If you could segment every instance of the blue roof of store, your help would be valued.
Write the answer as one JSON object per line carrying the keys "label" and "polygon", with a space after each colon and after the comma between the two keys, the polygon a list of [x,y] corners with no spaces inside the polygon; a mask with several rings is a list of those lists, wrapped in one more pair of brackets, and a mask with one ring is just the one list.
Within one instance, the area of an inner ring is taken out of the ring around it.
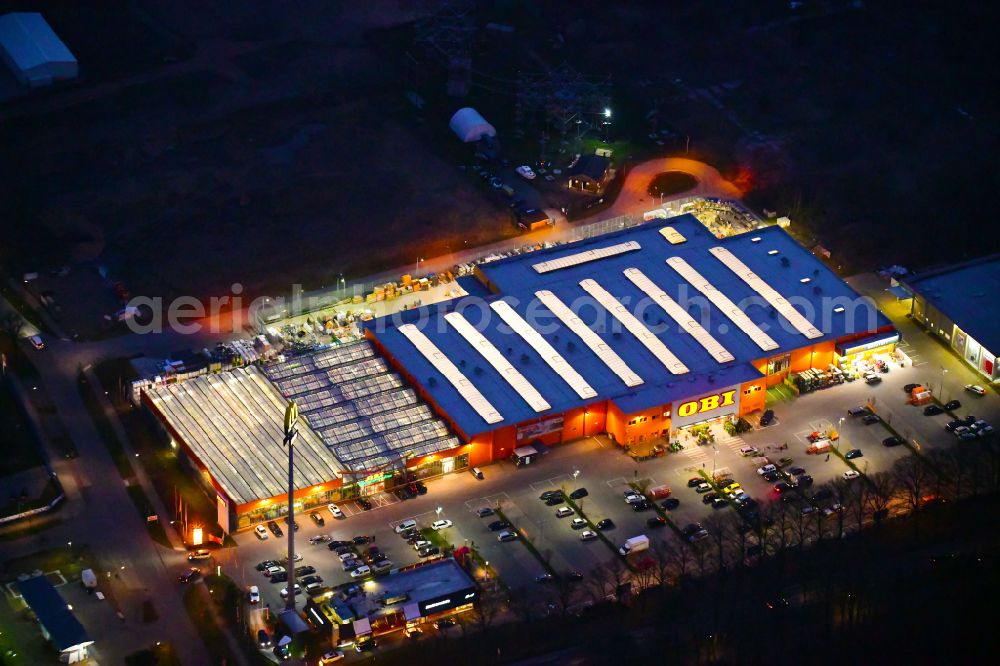
{"label": "blue roof of store", "polygon": [[67,603],[48,579],[43,575],[16,582],[17,590],[37,617],[39,622],[47,631],[54,646],[60,651],[93,642],[87,632],[69,608]]}
{"label": "blue roof of store", "polygon": [[996,298],[1000,290],[1000,254],[995,254],[902,279],[904,283],[947,317],[968,335],[994,354],[1000,353],[1000,301]]}
{"label": "blue roof of store", "polygon": [[[749,363],[823,341],[875,330],[891,324],[868,299],[864,299],[780,228],[772,227],[719,240],[691,215],[684,215],[581,241],[524,254],[479,266],[496,294],[485,299],[468,296],[366,322],[365,326],[468,437],[507,424],[517,424],[610,398],[626,414],[745,382],[762,375]],[[584,401],[519,335],[512,332],[488,306],[501,298],[533,325],[598,394]],[[689,370],[687,374],[672,375],[634,335],[608,316],[579,284],[584,279],[595,280],[647,326],[659,328],[656,336]],[[631,388],[534,297],[537,290],[549,290],[574,310],[644,382]],[[539,392],[551,408],[536,412],[443,316],[454,310],[462,313]],[[475,386],[503,418],[489,424],[431,364],[398,327],[414,323]],[[637,268],[701,323],[735,359],[721,364],[690,334],[679,331],[673,319],[622,273],[626,268]],[[777,350],[765,351],[665,262],[670,256],[683,259],[736,304],[778,344]],[[811,340],[802,334],[709,250],[716,247],[726,248],[798,309],[823,334]],[[540,274],[532,265],[628,242],[641,246],[619,254]],[[660,232],[667,225],[683,236],[686,241],[672,245]],[[621,332],[609,332],[591,325],[597,316]],[[645,301],[644,313],[635,309]]]}

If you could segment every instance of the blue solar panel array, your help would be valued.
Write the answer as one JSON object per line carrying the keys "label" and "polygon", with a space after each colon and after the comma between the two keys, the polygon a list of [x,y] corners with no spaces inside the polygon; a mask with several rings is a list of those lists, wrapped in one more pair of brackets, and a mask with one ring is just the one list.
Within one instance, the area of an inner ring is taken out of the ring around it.
{"label": "blue solar panel array", "polygon": [[[783,230],[773,227],[719,240],[692,216],[687,215],[667,220],[654,220],[635,228],[486,264],[480,268],[497,294],[489,297],[469,296],[367,322],[365,326],[468,435],[582,406],[584,402],[520,336],[510,331],[488,304],[502,298],[535,327],[599,394],[587,404],[611,398],[626,414],[754,379],[761,375],[749,362],[778,355],[819,342],[887,326],[889,321]],[[521,372],[552,407],[539,415],[524,400],[443,317],[450,311],[460,311]],[[503,416],[502,423],[489,425],[397,329],[403,323],[416,324]],[[534,295],[539,290],[551,291],[569,306],[645,381],[631,390],[573,333],[549,312]],[[579,285],[584,279],[594,279],[647,325],[690,370],[688,374],[672,375],[641,342],[615,320]],[[637,268],[686,309],[736,358],[722,365],[623,274],[627,268]],[[767,353],[665,262],[668,258],[679,256],[728,297],[780,346]],[[742,279],[708,251],[713,247],[724,246],[791,303],[824,334],[810,341],[781,316]],[[637,241],[642,249],[540,274],[532,266],[537,263],[626,242]],[[669,225],[687,239],[672,246],[659,231]]]}

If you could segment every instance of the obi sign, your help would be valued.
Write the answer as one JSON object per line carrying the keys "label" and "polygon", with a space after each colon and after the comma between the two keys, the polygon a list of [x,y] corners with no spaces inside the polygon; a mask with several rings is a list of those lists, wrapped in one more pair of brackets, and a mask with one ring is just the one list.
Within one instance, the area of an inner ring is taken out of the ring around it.
{"label": "obi sign", "polygon": [[706,395],[696,399],[689,400],[674,404],[672,425],[676,427],[687,425],[712,417],[737,412],[739,400],[738,389],[734,388],[714,394]]}

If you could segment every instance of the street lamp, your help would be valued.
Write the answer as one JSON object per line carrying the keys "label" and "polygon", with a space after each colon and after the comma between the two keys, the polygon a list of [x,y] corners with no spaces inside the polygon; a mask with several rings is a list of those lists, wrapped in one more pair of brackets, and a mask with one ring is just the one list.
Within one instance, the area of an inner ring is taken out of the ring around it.
{"label": "street lamp", "polygon": [[293,473],[294,451],[294,442],[298,435],[297,424],[299,414],[297,404],[291,400],[286,407],[284,421],[284,433],[283,444],[288,448],[288,522],[286,528],[288,532],[288,541],[286,570],[288,574],[287,581],[287,587],[286,610],[295,610],[294,587],[295,583],[294,536],[294,484]]}
{"label": "street lamp", "polygon": [[579,477],[580,473],[580,471],[575,469],[572,475],[574,480],[575,480]]}
{"label": "street lamp", "polygon": [[436,515],[439,519],[443,510],[443,507],[439,506],[435,509]]}
{"label": "street lamp", "polygon": [[605,118],[606,118],[610,119],[612,115],[612,110],[608,107],[606,107],[603,113]]}

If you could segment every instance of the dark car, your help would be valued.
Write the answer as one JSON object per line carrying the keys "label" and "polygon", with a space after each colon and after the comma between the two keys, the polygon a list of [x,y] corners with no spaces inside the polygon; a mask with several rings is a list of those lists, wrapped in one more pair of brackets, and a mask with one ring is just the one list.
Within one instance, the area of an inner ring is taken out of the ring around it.
{"label": "dark car", "polygon": [[723,498],[719,497],[714,500],[711,504],[713,509],[720,509],[729,506],[728,501]]}
{"label": "dark car", "polygon": [[586,488],[580,488],[575,490],[570,494],[570,498],[575,499],[580,499],[588,496],[589,494]]}
{"label": "dark car", "polygon": [[295,567],[295,572],[296,576],[305,576],[310,575],[316,572],[315,566],[307,565]]}
{"label": "dark car", "polygon": [[268,568],[272,566],[280,566],[280,563],[274,560],[266,560],[259,563],[255,567],[257,571],[263,571]]}
{"label": "dark car", "polygon": [[260,629],[257,633],[257,642],[259,647],[262,648],[271,647],[271,639],[269,635],[265,629]]}
{"label": "dark car", "polygon": [[286,525],[291,524],[293,531],[297,532],[299,530],[299,526],[296,521],[292,521],[290,524],[290,522],[287,516],[286,516],[284,520],[286,524]]}
{"label": "dark car", "polygon": [[571,571],[566,574],[566,578],[568,581],[577,582],[583,580],[584,576],[581,571]]}
{"label": "dark car", "polygon": [[929,404],[923,409],[923,414],[930,416],[942,414],[944,411],[941,407],[935,404]]}
{"label": "dark car", "polygon": [[195,568],[191,568],[182,574],[178,576],[177,580],[182,583],[189,583],[201,577],[201,573],[200,569]]}
{"label": "dark car", "polygon": [[945,430],[949,432],[953,432],[957,428],[965,425],[965,422],[961,420],[956,419],[951,421],[944,426]]}
{"label": "dark car", "polygon": [[353,543],[356,545],[363,545],[369,543],[370,539],[367,535],[360,535],[353,537]]}
{"label": "dark car", "polygon": [[648,500],[643,499],[637,502],[631,504],[632,510],[636,512],[640,512],[648,510],[652,508],[652,503]]}
{"label": "dark car", "polygon": [[651,528],[657,528],[665,526],[667,523],[666,519],[661,516],[654,516],[647,519],[647,526]]}
{"label": "dark car", "polygon": [[702,525],[699,523],[690,523],[684,527],[681,531],[686,536],[690,536],[698,532],[703,529]]}
{"label": "dark car", "polygon": [[323,581],[322,577],[318,575],[307,575],[301,578],[300,583],[307,586],[314,583],[321,584]]}
{"label": "dark car", "polygon": [[902,438],[895,436],[891,436],[883,440],[883,445],[887,447],[892,447],[900,445],[904,443]]}
{"label": "dark car", "polygon": [[312,512],[308,515],[313,521],[317,525],[321,527],[325,525],[325,519],[317,512]]}
{"label": "dark car", "polygon": [[372,639],[355,642],[355,650],[359,653],[370,651],[374,650],[377,646],[376,641]]}
{"label": "dark car", "polygon": [[813,477],[807,474],[804,474],[797,477],[796,481],[798,486],[803,487],[807,487],[813,484],[814,480]]}
{"label": "dark car", "polygon": [[848,410],[848,414],[853,417],[860,417],[865,415],[870,414],[870,410],[866,407],[862,407],[858,406],[860,407],[855,407]]}
{"label": "dark car", "polygon": [[765,427],[769,425],[773,422],[774,416],[774,411],[769,409],[764,412],[760,419],[759,426]]}
{"label": "dark car", "polygon": [[279,538],[283,536],[283,532],[275,521],[272,520],[267,522],[267,526],[274,536]]}
{"label": "dark car", "polygon": [[428,557],[434,555],[440,554],[440,548],[437,546],[423,546],[418,552],[419,557]]}
{"label": "dark car", "polygon": [[704,495],[702,499],[703,504],[709,504],[717,498],[718,494],[714,492],[709,492]]}
{"label": "dark car", "polygon": [[696,487],[701,484],[704,483],[704,479],[700,477],[691,477],[687,482],[687,487],[692,488]]}
{"label": "dark car", "polygon": [[329,550],[333,551],[337,550],[342,547],[347,546],[350,542],[335,540],[328,543],[327,546]]}
{"label": "dark car", "polygon": [[787,470],[790,475],[797,476],[807,473],[804,468],[797,466],[793,466]]}
{"label": "dark car", "polygon": [[610,519],[606,518],[595,524],[597,528],[602,531],[611,529],[615,527],[614,522]]}
{"label": "dark car", "polygon": [[552,496],[545,500],[545,504],[548,506],[555,506],[564,503],[565,500],[561,494]]}
{"label": "dark car", "polygon": [[769,482],[774,482],[780,480],[782,477],[781,472],[775,470],[765,473],[763,476],[764,479]]}
{"label": "dark car", "polygon": [[280,583],[287,582],[288,578],[288,574],[285,570],[274,574],[270,578],[270,583]]}
{"label": "dark car", "polygon": [[874,414],[869,414],[863,417],[862,422],[866,425],[871,425],[877,423],[881,420],[879,416]]}
{"label": "dark car", "polygon": [[539,499],[546,501],[554,497],[559,497],[563,494],[558,490],[550,490],[544,492],[540,494]]}
{"label": "dark car", "polygon": [[961,408],[961,402],[958,400],[952,400],[944,404],[944,409],[947,411],[953,411]]}
{"label": "dark car", "polygon": [[422,495],[427,494],[428,490],[425,484],[421,481],[417,481],[413,484],[415,487],[418,495]]}
{"label": "dark car", "polygon": [[497,520],[490,523],[489,522],[488,529],[495,532],[511,527],[510,523],[505,520]]}
{"label": "dark car", "polygon": [[908,384],[903,387],[904,392],[908,393],[912,393],[913,390],[920,387],[922,385],[918,383],[910,383],[912,384]]}
{"label": "dark car", "polygon": [[358,498],[356,501],[361,508],[366,511],[371,510],[372,506],[371,502],[365,498]]}
{"label": "dark car", "polygon": [[847,459],[853,459],[863,457],[863,452],[859,449],[853,449],[846,452],[844,457]]}
{"label": "dark car", "polygon": [[398,488],[392,492],[399,500],[404,501],[410,498],[409,495],[404,488]]}
{"label": "dark car", "polygon": [[673,510],[677,508],[680,504],[680,500],[673,498],[666,498],[661,504],[662,508],[666,510]]}
{"label": "dark car", "polygon": [[787,493],[792,490],[792,486],[788,483],[783,481],[775,484],[774,489],[778,494],[783,494]]}

